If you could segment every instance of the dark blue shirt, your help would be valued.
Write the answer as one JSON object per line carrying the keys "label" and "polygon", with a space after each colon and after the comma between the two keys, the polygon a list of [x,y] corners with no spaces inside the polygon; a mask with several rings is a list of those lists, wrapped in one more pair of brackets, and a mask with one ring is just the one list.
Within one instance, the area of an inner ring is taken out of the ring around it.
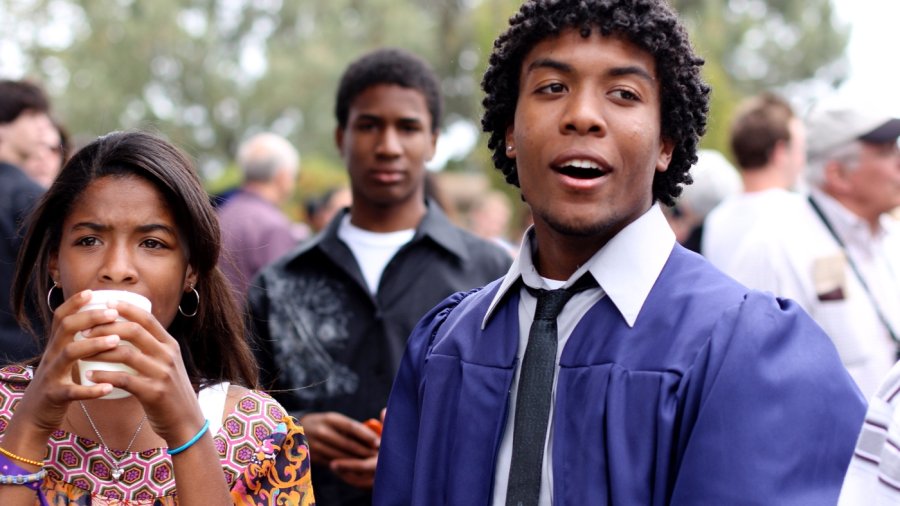
{"label": "dark blue shirt", "polygon": [[[45,190],[29,178],[17,167],[0,161],[0,363],[18,362],[38,355],[37,342],[17,324],[12,312],[10,293],[18,254],[22,241],[21,224]],[[38,325],[37,311],[31,311],[33,324]]]}

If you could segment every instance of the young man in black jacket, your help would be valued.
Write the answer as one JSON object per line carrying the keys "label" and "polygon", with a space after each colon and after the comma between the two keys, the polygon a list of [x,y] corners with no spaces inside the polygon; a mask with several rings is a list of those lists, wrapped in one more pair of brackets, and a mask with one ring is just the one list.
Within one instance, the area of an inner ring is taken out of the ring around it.
{"label": "young man in black jacket", "polygon": [[250,286],[249,299],[259,345],[264,384],[285,407],[300,418],[310,442],[315,493],[320,503],[332,505],[370,504],[380,434],[361,422],[381,415],[411,329],[430,308],[449,294],[478,287],[504,275],[511,261],[506,251],[453,225],[435,203],[426,199],[424,188],[427,161],[433,156],[440,122],[441,102],[437,77],[425,62],[408,52],[390,49],[367,54],[348,67],[338,88],[336,142],[351,178],[352,206],[338,215],[322,233],[263,271]]}

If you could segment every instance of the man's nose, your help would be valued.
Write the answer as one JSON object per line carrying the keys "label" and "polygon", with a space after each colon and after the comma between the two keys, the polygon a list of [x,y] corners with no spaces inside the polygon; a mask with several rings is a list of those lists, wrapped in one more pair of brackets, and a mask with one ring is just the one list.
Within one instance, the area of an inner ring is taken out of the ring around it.
{"label": "man's nose", "polygon": [[387,156],[392,157],[402,155],[402,145],[400,141],[399,133],[396,128],[390,127],[386,127],[383,131],[379,139],[378,145],[376,147],[376,153],[381,156]]}
{"label": "man's nose", "polygon": [[563,133],[576,133],[582,135],[604,135],[607,128],[603,113],[603,98],[596,96],[595,90],[583,89],[571,94],[564,114],[561,120],[560,126]]}

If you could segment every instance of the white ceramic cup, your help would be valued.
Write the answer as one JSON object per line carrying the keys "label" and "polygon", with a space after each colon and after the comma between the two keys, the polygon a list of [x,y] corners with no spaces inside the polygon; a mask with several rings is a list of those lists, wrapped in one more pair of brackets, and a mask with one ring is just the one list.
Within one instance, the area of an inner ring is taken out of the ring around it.
{"label": "white ceramic cup", "polygon": [[[82,307],[79,312],[84,311],[108,308],[108,302],[113,300],[127,302],[150,313],[152,306],[150,300],[143,296],[132,292],[117,290],[94,290],[92,294],[91,301]],[[128,366],[120,363],[84,360],[78,360],[78,366],[81,385],[96,385],[84,375],[88,370],[101,371],[123,372],[135,374],[135,370]],[[112,392],[100,398],[105,399],[116,399],[130,396],[130,392],[117,388],[113,388]],[[119,346],[134,346],[124,339],[119,341]],[[85,338],[80,331],[73,337],[77,341]],[[120,315],[116,321],[126,321]]]}

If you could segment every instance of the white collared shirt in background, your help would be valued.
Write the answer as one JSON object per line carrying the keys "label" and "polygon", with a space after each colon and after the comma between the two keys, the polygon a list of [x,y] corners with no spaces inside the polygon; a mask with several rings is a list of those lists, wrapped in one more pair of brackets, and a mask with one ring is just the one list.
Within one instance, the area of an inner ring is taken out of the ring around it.
{"label": "white collared shirt in background", "polygon": [[792,299],[801,305],[824,330],[835,345],[843,363],[867,399],[872,396],[895,362],[897,347],[879,318],[874,305],[847,261],[846,253],[851,256],[877,300],[879,308],[889,321],[896,322],[900,313],[900,286],[896,276],[900,271],[900,255],[894,253],[892,225],[885,220],[883,227],[875,233],[863,221],[826,194],[812,188],[811,194],[848,248],[845,254],[808,202],[792,215],[785,215],[777,228],[759,227],[749,234],[736,255],[727,273],[748,287],[771,292],[780,297]]}
{"label": "white collared shirt in background", "polygon": [[729,273],[736,252],[747,238],[748,234],[758,227],[778,228],[783,221],[783,217],[794,213],[804,204],[802,195],[779,188],[760,191],[743,193],[728,197],[712,210],[704,221],[701,252],[711,263],[724,272]]}

